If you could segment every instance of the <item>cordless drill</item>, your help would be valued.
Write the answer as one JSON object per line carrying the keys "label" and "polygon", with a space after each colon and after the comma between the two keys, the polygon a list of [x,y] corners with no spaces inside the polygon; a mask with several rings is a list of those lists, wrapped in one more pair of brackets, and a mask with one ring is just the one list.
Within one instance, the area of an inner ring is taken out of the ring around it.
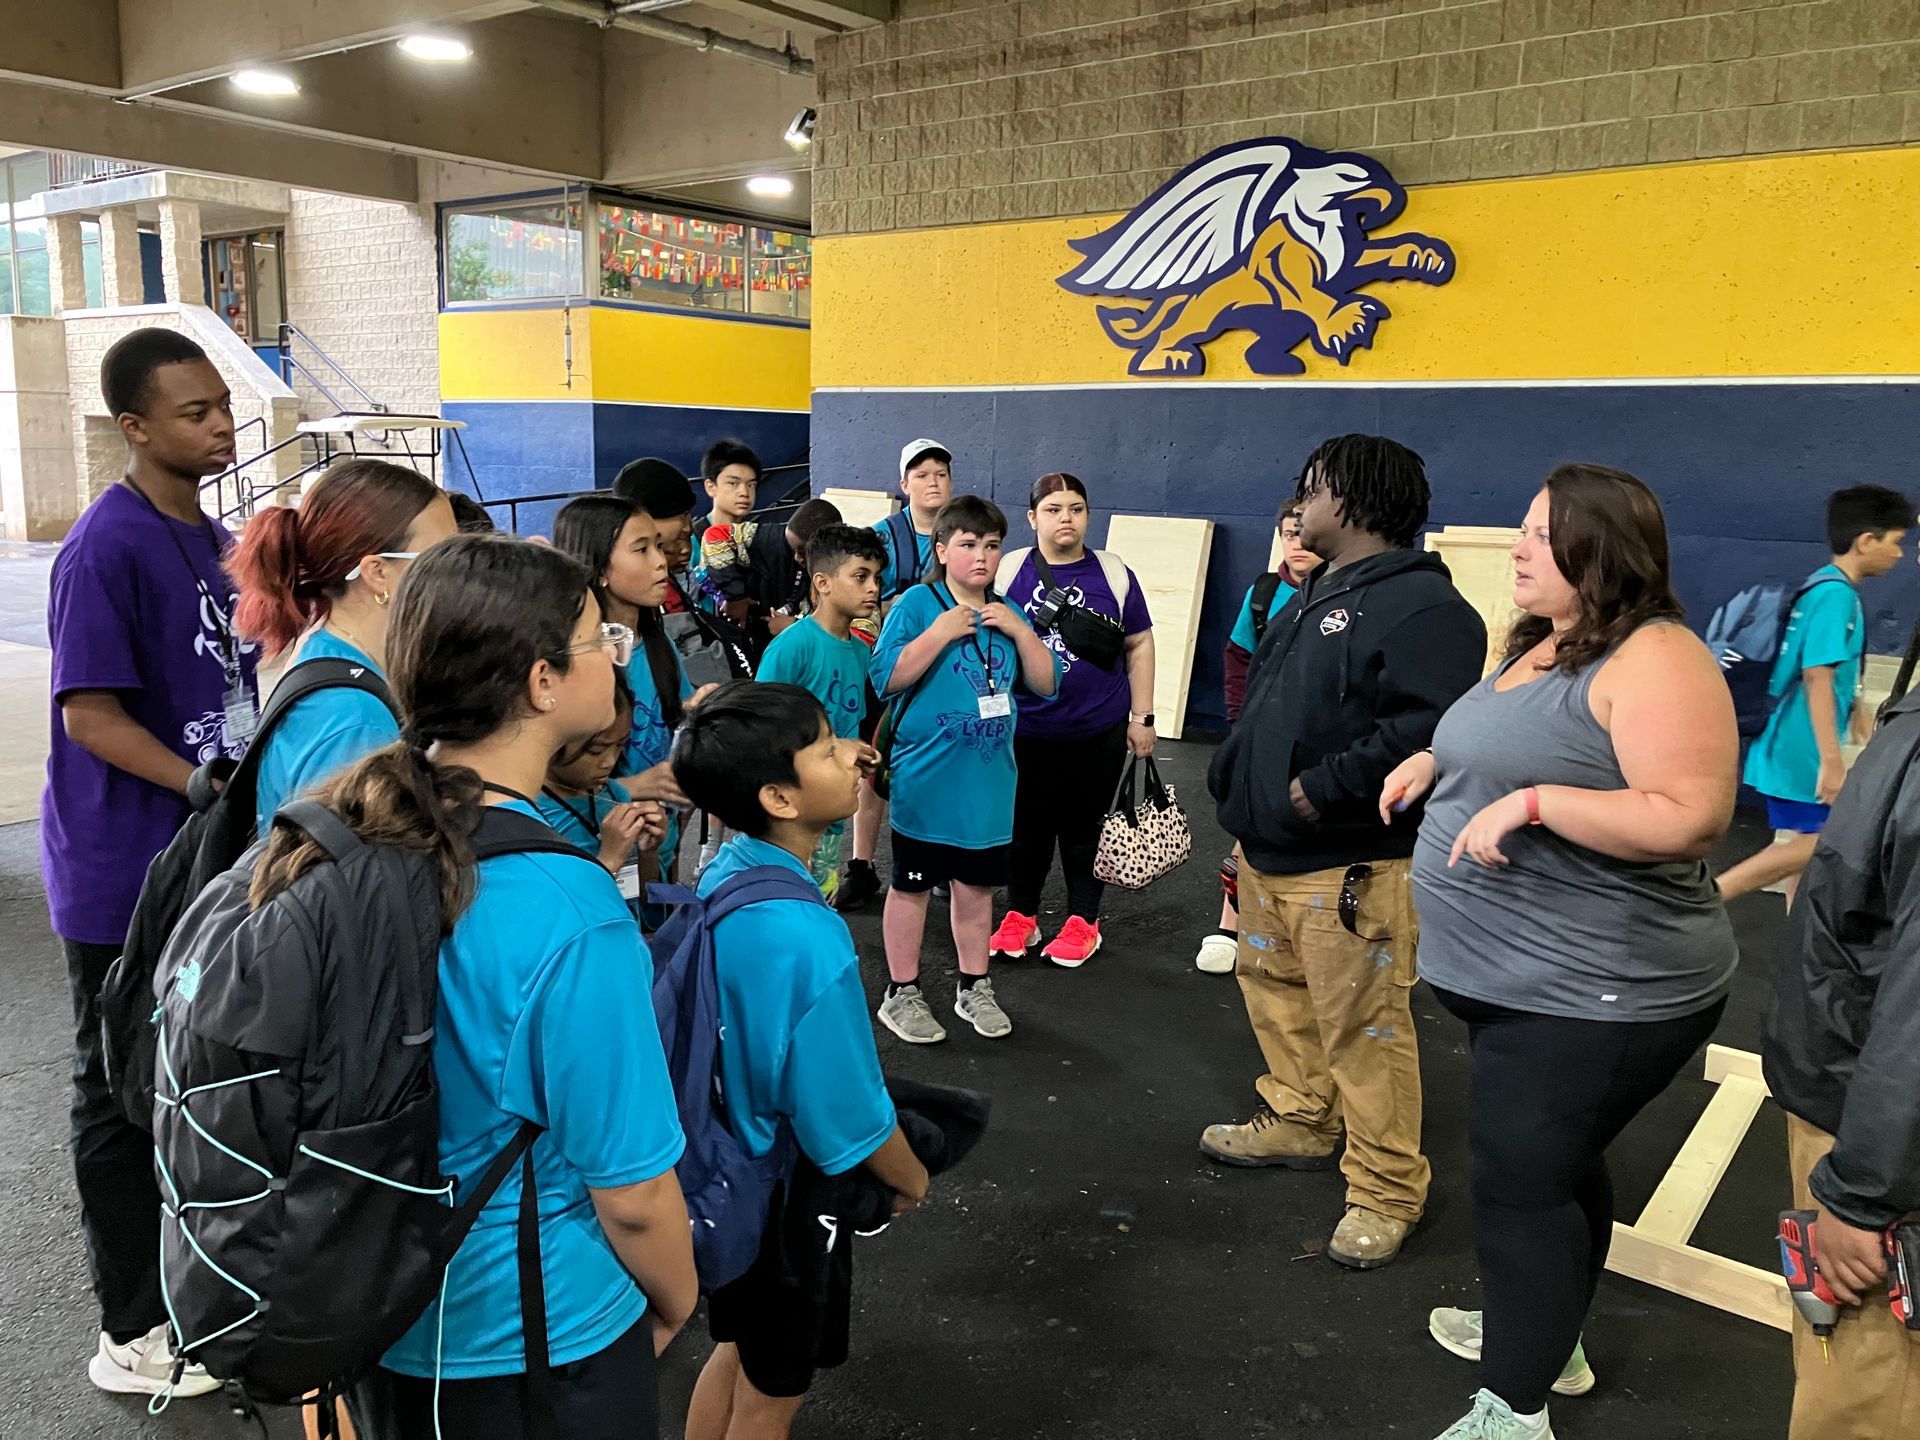
{"label": "cordless drill", "polygon": [[1830,1357],[1830,1342],[1840,1311],[1840,1303],[1817,1267],[1814,1251],[1815,1210],[1787,1210],[1780,1213],[1778,1231],[1782,1269],[1793,1304],[1821,1342],[1824,1356]]}

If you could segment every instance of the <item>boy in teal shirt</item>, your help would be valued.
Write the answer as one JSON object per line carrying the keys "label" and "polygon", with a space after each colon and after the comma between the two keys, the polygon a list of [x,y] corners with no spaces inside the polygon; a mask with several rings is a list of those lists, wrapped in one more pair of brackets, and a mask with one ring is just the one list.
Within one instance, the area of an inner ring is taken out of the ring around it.
{"label": "boy in teal shirt", "polygon": [[[836,737],[851,743],[859,743],[867,711],[869,646],[851,632],[854,621],[872,618],[880,602],[879,574],[885,551],[874,531],[834,524],[815,531],[807,545],[805,561],[812,611],[774,636],[757,671],[759,680],[796,684],[822,703]],[[837,891],[845,823],[844,818],[827,827],[811,860],[812,875],[827,899]]]}
{"label": "boy in teal shirt", "polygon": [[[929,1181],[900,1128],[879,1067],[854,945],[844,922],[824,903],[775,899],[746,906],[721,920],[713,933],[722,1035],[720,1081],[732,1133],[754,1155],[768,1154],[784,1121],[806,1161],[830,1177],[861,1167],[894,1193],[895,1216],[919,1206]],[[738,832],[702,876],[698,891],[705,897],[746,869],[779,865],[803,875],[824,831],[853,814],[866,745],[837,736],[818,700],[794,685],[736,680],[720,686],[688,718],[674,744],[674,775],[692,802]],[[729,1435],[774,1440],[787,1436],[818,1365],[845,1356],[852,1268],[834,1266],[820,1291],[785,1285],[778,1245],[765,1247],[748,1272],[709,1297],[709,1326],[717,1347],[697,1382],[685,1429],[686,1440],[726,1440]],[[767,1221],[770,1229],[783,1223],[782,1196]]]}
{"label": "boy in teal shirt", "polygon": [[1905,534],[1915,518],[1912,501],[1894,490],[1864,484],[1834,493],[1828,500],[1827,525],[1832,560],[1805,580],[1791,608],[1770,683],[1773,706],[1766,726],[1749,750],[1743,780],[1767,799],[1771,828],[1795,836],[1731,868],[1717,882],[1726,900],[1784,880],[1789,904],[1846,774],[1841,739],[1850,732],[1858,744],[1871,734],[1872,715],[1855,706],[1866,645],[1866,621],[1857,586],[1863,580],[1886,574],[1899,563]]}
{"label": "boy in teal shirt", "polygon": [[988,980],[992,888],[1006,882],[1015,792],[1013,687],[1018,684],[1043,701],[1058,693],[1060,658],[1036,636],[1022,613],[991,592],[1007,524],[997,505],[967,495],[948,502],[936,517],[933,533],[935,564],[943,578],[912,586],[892,607],[875,650],[870,671],[875,690],[895,707],[890,778],[892,878],[884,920],[890,983],[878,1015],[882,1023],[908,1043],[933,1044],[946,1037],[923,997],[918,974],[929,892],[938,884],[950,887],[950,920],[960,971],[954,1013],[988,1039],[1006,1036],[1012,1027]]}

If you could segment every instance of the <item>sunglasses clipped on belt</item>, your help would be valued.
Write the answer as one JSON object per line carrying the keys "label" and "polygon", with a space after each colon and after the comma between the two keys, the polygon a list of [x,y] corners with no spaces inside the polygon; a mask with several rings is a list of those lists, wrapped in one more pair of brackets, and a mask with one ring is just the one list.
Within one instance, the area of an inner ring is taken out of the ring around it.
{"label": "sunglasses clipped on belt", "polygon": [[1372,937],[1362,934],[1358,928],[1360,898],[1353,887],[1371,879],[1373,874],[1371,865],[1365,862],[1358,862],[1349,866],[1344,873],[1337,904],[1340,922],[1351,934],[1369,943],[1379,943],[1390,937]]}

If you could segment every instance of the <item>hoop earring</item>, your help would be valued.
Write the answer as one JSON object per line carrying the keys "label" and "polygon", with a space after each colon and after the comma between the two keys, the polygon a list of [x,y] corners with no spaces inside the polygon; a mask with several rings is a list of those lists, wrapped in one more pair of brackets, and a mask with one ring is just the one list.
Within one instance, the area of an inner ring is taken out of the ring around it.
{"label": "hoop earring", "polygon": [[390,595],[386,592],[376,592],[376,604],[382,607],[386,607],[390,601]]}

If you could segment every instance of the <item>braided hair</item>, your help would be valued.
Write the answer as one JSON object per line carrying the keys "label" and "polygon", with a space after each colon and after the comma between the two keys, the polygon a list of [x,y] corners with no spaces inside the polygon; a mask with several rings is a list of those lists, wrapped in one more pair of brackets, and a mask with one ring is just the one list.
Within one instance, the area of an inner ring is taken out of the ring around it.
{"label": "braided hair", "polygon": [[1341,504],[1346,525],[1379,536],[1397,548],[1411,547],[1428,519],[1431,493],[1421,456],[1407,447],[1385,437],[1353,433],[1328,439],[1314,450],[1302,468],[1296,486],[1296,496],[1303,500],[1322,483]]}

